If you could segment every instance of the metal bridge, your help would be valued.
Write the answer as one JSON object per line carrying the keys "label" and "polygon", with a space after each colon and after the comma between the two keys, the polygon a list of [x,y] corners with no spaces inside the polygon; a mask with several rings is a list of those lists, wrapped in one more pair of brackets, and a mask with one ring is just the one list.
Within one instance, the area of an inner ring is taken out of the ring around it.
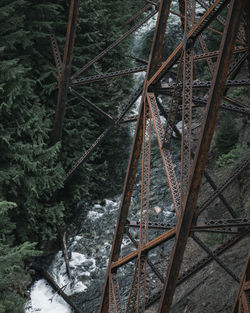
{"label": "metal bridge", "polygon": [[[145,1],[146,5],[129,20],[127,25],[134,25],[117,40],[72,75],[71,68],[79,5],[79,0],[72,0],[71,2],[64,54],[61,58],[55,35],[50,36],[57,70],[58,90],[58,98],[53,136],[54,143],[61,139],[64,116],[68,93],[77,98],[107,121],[109,125],[88,150],[68,172],[64,181],[65,185],[79,168],[102,143],[111,135],[113,130],[124,123],[136,122],[136,126],[113,241],[111,252],[100,305],[99,313],[145,312],[150,305],[158,301],[158,313],[166,313],[170,312],[176,288],[191,277],[214,261],[235,281],[240,285],[232,312],[250,312],[250,267],[249,256],[241,280],[220,257],[225,252],[250,234],[250,219],[239,215],[223,194],[233,181],[249,166],[250,158],[243,159],[241,164],[218,183],[206,167],[210,147],[220,110],[228,110],[240,115],[250,116],[250,104],[243,103],[228,94],[229,89],[240,86],[249,86],[250,79],[236,76],[247,64],[250,75],[250,2],[246,0],[178,0],[179,12],[174,12],[171,8],[171,0]],[[152,45],[148,61],[132,56],[138,63],[137,67],[90,76],[82,76],[90,67],[137,30],[153,16],[157,17]],[[77,86],[128,75],[138,72],[145,72],[144,84],[130,96],[118,116],[113,118],[77,91]],[[176,224],[165,224],[160,221],[151,220],[150,205],[150,192],[151,137],[156,136],[166,178],[166,193],[168,192],[175,211]],[[168,18],[172,13],[180,19],[180,27],[184,37],[167,58],[163,58],[164,43]],[[141,167],[141,189],[140,218],[136,221],[129,220],[130,203],[137,172]],[[185,271],[181,267],[188,240],[192,240],[206,253],[206,257],[196,260]],[[169,247],[170,253],[165,272],[151,260],[151,252],[165,244]],[[132,272],[131,283],[126,297],[121,297],[121,286],[119,272],[129,264]],[[203,240],[204,233],[226,233],[228,239],[214,249]],[[180,143],[181,168],[178,172],[173,164],[172,135],[174,131]],[[198,62],[203,62],[204,69],[210,74],[211,80],[202,82],[196,72]],[[220,38],[220,45],[216,51],[208,51],[209,32]],[[208,213],[210,204],[217,199],[221,206],[213,219]],[[126,237],[131,240],[131,252],[121,255],[122,240]],[[130,109],[140,96],[140,105],[136,116],[128,115]],[[154,293],[150,292],[153,280],[158,280],[158,291]],[[203,183],[207,189],[207,198],[199,198]],[[199,116],[201,123],[193,130],[194,116]],[[182,129],[176,127],[177,116],[182,116]],[[131,229],[138,232],[138,241],[133,237]],[[216,29],[215,20],[223,31]],[[161,99],[167,99],[167,107]],[[168,79],[174,75],[174,82]],[[246,246],[246,254],[250,246]]]}

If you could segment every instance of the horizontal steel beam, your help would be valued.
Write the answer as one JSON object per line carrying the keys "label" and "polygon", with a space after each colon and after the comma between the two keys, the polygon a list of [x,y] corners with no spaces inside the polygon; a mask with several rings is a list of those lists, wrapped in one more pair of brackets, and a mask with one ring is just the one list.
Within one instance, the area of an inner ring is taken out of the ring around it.
{"label": "horizontal steel beam", "polygon": [[[154,239],[150,241],[143,246],[141,248],[141,253],[145,253],[149,251],[163,243],[171,239],[175,236],[176,230],[177,229],[173,228],[168,231]],[[116,269],[124,265],[138,257],[139,251],[135,251],[130,253],[129,254],[117,261],[112,263],[111,268],[113,269],[117,268]]]}
{"label": "horizontal steel beam", "polygon": [[233,181],[250,163],[250,158],[248,158],[241,163],[239,167],[237,167],[227,179],[210,195],[207,200],[206,200],[197,208],[196,209],[196,213],[195,213],[197,216],[201,214],[219,195],[220,194],[230,185]]}
{"label": "horizontal steel beam", "polygon": [[[250,79],[244,79],[238,80],[240,79],[236,80],[228,80],[225,84],[224,86],[226,87],[230,87],[249,86],[250,84]],[[174,88],[181,89],[182,87],[182,83],[178,83],[177,87],[175,84],[176,83],[162,83],[160,89],[159,86],[156,90],[156,92],[163,94],[165,90],[166,91],[176,89]],[[198,81],[194,81],[193,84],[192,88],[196,89],[209,88],[211,87],[212,83],[211,81],[204,81],[206,82]]]}
{"label": "horizontal steel beam", "polygon": [[[208,256],[202,259],[195,264],[180,275],[178,279],[177,286],[181,285],[183,283],[201,270],[214,260],[213,259],[212,257],[208,255]],[[212,252],[217,256],[221,255],[222,254],[232,247],[245,237],[246,237],[246,234],[242,234],[244,235],[240,235],[232,237],[219,247]],[[154,303],[160,299],[162,291],[160,291],[153,296],[147,299],[146,307],[149,307]]]}
{"label": "horizontal steel beam", "polygon": [[71,79],[72,81],[77,77],[87,70],[89,68],[96,62],[102,58],[110,51],[118,45],[123,41],[131,34],[139,28],[146,22],[154,16],[158,11],[157,9],[153,11],[145,17],[134,26],[125,33],[118,39],[115,41],[109,46],[80,69],[73,75],[72,75]]}
{"label": "horizontal steel beam", "polygon": [[130,68],[104,74],[95,75],[81,78],[73,80],[71,83],[71,86],[82,85],[88,84],[90,83],[97,82],[109,79],[121,77],[135,73],[142,72],[147,70],[147,66],[139,66],[141,67]]}
{"label": "horizontal steel beam", "polygon": [[110,124],[111,124],[115,123],[114,119],[108,114],[94,104],[83,96],[76,91],[70,87],[69,89],[71,94],[78,98],[80,100],[86,105],[94,111],[100,115]]}

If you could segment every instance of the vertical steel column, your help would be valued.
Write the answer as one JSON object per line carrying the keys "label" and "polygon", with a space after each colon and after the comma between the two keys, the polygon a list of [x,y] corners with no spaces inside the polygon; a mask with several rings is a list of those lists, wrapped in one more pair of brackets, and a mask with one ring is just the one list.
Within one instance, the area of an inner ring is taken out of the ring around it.
{"label": "vertical steel column", "polygon": [[62,73],[59,79],[59,88],[57,102],[56,113],[52,135],[52,145],[61,140],[63,125],[64,118],[67,100],[67,96],[70,78],[72,60],[77,24],[79,9],[80,0],[71,0],[70,9],[69,13],[68,24],[64,54],[62,66]]}
{"label": "vertical steel column", "polygon": [[245,29],[246,37],[248,48],[248,73],[250,77],[250,3],[249,1],[245,1],[244,13],[245,17]]}
{"label": "vertical steel column", "polygon": [[120,250],[123,237],[125,230],[125,226],[127,218],[134,184],[136,177],[136,175],[143,137],[143,121],[144,107],[142,102],[141,104],[138,118],[135,132],[133,142],[129,163],[125,180],[123,192],[119,210],[118,219],[115,231],[112,248],[110,256],[108,268],[107,269],[105,281],[102,295],[101,302],[99,309],[99,313],[107,313],[109,310],[109,276],[111,272],[111,266],[113,262],[118,260],[120,254]]}
{"label": "vertical steel column", "polygon": [[162,54],[158,51],[162,50],[167,17],[168,17],[171,0],[162,0],[160,5],[155,32],[150,55],[148,65],[142,96],[142,98],[137,121],[129,163],[125,180],[124,187],[119,212],[114,238],[107,271],[100,305],[99,309],[99,313],[107,313],[109,309],[109,276],[111,272],[111,267],[112,263],[118,260],[122,241],[125,230],[125,226],[131,199],[133,187],[135,180],[143,137],[143,126],[144,104],[145,97],[147,89],[147,80],[151,78],[155,71],[160,66],[162,59]]}
{"label": "vertical steel column", "polygon": [[169,313],[175,291],[182,260],[190,231],[193,217],[204,170],[206,165],[207,157],[213,134],[220,104],[223,96],[224,86],[226,79],[230,61],[238,27],[243,4],[243,1],[239,0],[232,0],[229,10],[221,44],[220,51],[217,62],[210,91],[206,109],[206,113],[198,146],[197,147],[191,179],[191,181],[185,202],[184,211],[177,226],[176,241],[170,259],[166,281],[163,290],[158,313]]}
{"label": "vertical steel column", "polygon": [[155,73],[159,68],[162,62],[163,49],[164,37],[166,29],[166,26],[172,0],[161,0],[158,16],[155,29],[153,41],[149,58],[148,72],[147,79],[150,80]]}
{"label": "vertical steel column", "polygon": [[248,254],[247,260],[244,267],[240,284],[235,301],[233,306],[232,313],[249,313],[250,311],[250,296],[249,298],[250,292],[250,251]]}
{"label": "vertical steel column", "polygon": [[[203,53],[207,53],[209,52],[205,41],[202,36],[201,34],[199,37],[198,35],[198,39],[203,52]],[[212,59],[212,58],[207,57],[206,60],[209,70],[211,74],[212,75],[214,71],[214,65]]]}
{"label": "vertical steel column", "polygon": [[192,117],[192,95],[193,73],[193,41],[190,45],[187,39],[187,34],[193,26],[194,22],[195,3],[194,0],[185,0],[185,8],[186,6],[185,15],[184,32],[185,42],[183,47],[184,51],[183,60],[184,65],[183,68],[183,78],[182,111],[182,133],[181,148],[181,182],[180,186],[181,194],[181,204],[183,210],[183,204],[184,198],[186,194],[190,171],[191,169],[191,139]]}
{"label": "vertical steel column", "polygon": [[144,102],[143,135],[142,163],[141,193],[141,197],[140,220],[140,231],[138,247],[139,252],[138,255],[139,268],[138,275],[137,301],[137,313],[138,313],[142,310],[143,312],[145,308],[146,294],[146,271],[147,257],[146,255],[142,255],[141,250],[142,246],[146,244],[148,240],[149,202],[150,173],[151,142],[151,118],[147,116],[149,111],[147,101],[146,99]]}

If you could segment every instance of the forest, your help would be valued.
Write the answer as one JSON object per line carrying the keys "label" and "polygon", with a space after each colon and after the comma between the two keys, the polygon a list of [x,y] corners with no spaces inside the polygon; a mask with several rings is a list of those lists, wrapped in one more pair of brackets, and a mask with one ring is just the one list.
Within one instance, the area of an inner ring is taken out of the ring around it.
{"label": "forest", "polygon": [[[69,180],[65,182],[65,176],[107,127],[107,121],[70,94],[67,101],[61,140],[54,142],[53,137],[58,91],[58,85],[50,38],[56,36],[61,55],[64,49],[70,1],[56,1],[45,0],[41,2],[29,0],[2,0],[0,6],[1,41],[0,78],[1,108],[0,121],[1,134],[0,139],[0,166],[1,170],[0,187],[0,313],[25,313],[25,304],[29,298],[28,289],[34,279],[33,263],[51,248],[55,254],[60,244],[61,230],[68,226],[83,203],[88,203],[121,194],[131,142],[130,128],[126,127],[115,128],[110,138],[103,143]],[[145,1],[119,0],[80,0],[80,5],[71,72],[74,73],[91,60],[96,55],[122,36],[135,22],[126,24],[130,17],[141,8],[145,6]],[[213,143],[211,164],[220,174],[226,166],[235,162],[249,150],[248,125],[248,118],[239,118],[235,124],[234,114],[222,112]],[[135,89],[135,77],[130,75],[116,80],[112,79],[80,86],[77,90],[90,101],[115,119],[119,114],[128,94]],[[149,29],[144,35],[144,45],[140,46],[134,44],[135,37],[131,36],[88,69],[86,74],[90,76],[138,66],[138,62],[129,53],[133,53],[143,61],[148,59],[154,29]],[[175,23],[169,23],[167,31],[176,36],[170,36],[165,46],[164,57],[171,52],[182,35]],[[199,79],[208,80],[211,75],[201,62],[196,68]],[[208,49],[214,51],[220,42],[217,35],[209,33]],[[232,93],[233,97],[241,97],[245,92],[247,100],[247,88],[239,87]],[[249,201],[241,209],[248,215]],[[222,31],[221,25],[215,25]]]}
{"label": "forest", "polygon": [[[127,154],[126,147],[127,130],[117,129],[111,140],[107,141],[78,172],[64,188],[63,196],[55,200],[53,196],[62,186],[66,173],[100,134],[106,125],[104,120],[99,118],[75,99],[69,99],[67,105],[62,138],[60,142],[52,145],[51,139],[57,99],[57,83],[53,75],[55,67],[50,42],[50,35],[55,33],[61,53],[64,48],[70,1],[47,1],[39,2],[27,0],[6,1],[2,0],[0,6],[1,40],[0,81],[1,103],[0,125],[1,129],[0,148],[1,156],[0,201],[0,252],[0,312],[23,312],[26,299],[26,289],[30,279],[27,267],[28,260],[41,254],[47,242],[57,238],[58,226],[70,220],[74,208],[79,201],[101,198],[103,194],[111,194],[121,187],[121,175],[113,174],[112,160]],[[87,0],[81,2],[72,68],[72,72],[77,70],[121,35],[122,30],[120,26],[140,4],[133,1],[107,1]],[[128,78],[125,83],[121,81],[116,85],[111,81],[94,85],[82,86],[81,91],[88,94],[89,99],[112,116],[116,116],[125,93],[133,86],[133,80]],[[88,71],[88,75],[98,74],[107,71],[111,65],[121,69],[131,66],[131,58],[118,58],[130,45],[129,40]],[[112,86],[114,93],[110,96],[108,89]]]}

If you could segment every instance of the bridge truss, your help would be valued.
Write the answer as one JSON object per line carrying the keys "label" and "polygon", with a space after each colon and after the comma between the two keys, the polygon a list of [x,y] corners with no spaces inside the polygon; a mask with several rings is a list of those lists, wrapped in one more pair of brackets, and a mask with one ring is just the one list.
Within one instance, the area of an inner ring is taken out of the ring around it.
{"label": "bridge truss", "polygon": [[[158,301],[158,313],[166,313],[170,312],[176,288],[213,261],[217,263],[240,287],[232,312],[250,312],[249,259],[242,280],[220,256],[225,252],[250,235],[250,219],[239,215],[223,194],[240,174],[248,169],[250,161],[249,157],[241,161],[241,164],[218,183],[206,166],[219,112],[226,109],[236,114],[250,116],[249,104],[242,103],[237,99],[229,95],[230,88],[250,85],[250,79],[239,77],[242,67],[247,65],[250,75],[250,3],[246,0],[178,0],[179,12],[172,12],[171,0],[147,1],[145,7],[135,14],[127,23],[134,25],[121,37],[91,60],[71,76],[71,67],[79,4],[79,0],[71,0],[68,28],[63,60],[61,58],[55,36],[50,36],[57,70],[58,88],[58,98],[53,136],[53,141],[57,142],[61,137],[64,116],[68,93],[77,98],[107,121],[109,125],[88,150],[68,172],[64,181],[65,185],[79,168],[112,132],[116,128],[127,122],[136,122],[132,147],[120,205],[112,247],[100,305],[99,313],[145,312],[149,306]],[[88,69],[154,16],[157,16],[153,40],[148,60],[134,59],[139,63],[138,67],[91,76],[82,76]],[[128,75],[137,72],[145,72],[144,83],[129,98],[117,117],[110,116],[77,91],[77,86]],[[176,219],[175,223],[160,222],[152,215],[150,192],[151,156],[152,152],[151,139],[156,138],[166,181],[166,193],[174,209]],[[184,37],[167,57],[163,57],[167,23],[170,14],[176,15],[180,20],[180,27]],[[130,220],[130,204],[137,173],[141,175],[141,199],[138,205],[138,220]],[[182,268],[182,264],[185,251],[191,251],[188,247],[190,239],[205,252],[206,256]],[[226,239],[215,249],[204,240],[206,233],[223,233]],[[174,163],[172,158],[176,152],[172,143],[173,131],[179,141],[180,171]],[[208,47],[209,33],[215,34],[221,39],[217,50],[211,51]],[[131,272],[131,282],[124,292],[121,279],[123,270]],[[200,63],[211,77],[209,81],[200,81],[197,69]],[[126,116],[139,97],[140,103],[137,116]],[[221,206],[213,217],[209,210],[211,203],[219,199]],[[129,253],[121,253],[124,238],[131,240],[131,248]],[[163,247],[167,247],[169,256],[155,258]],[[194,117],[201,119],[194,128]],[[178,117],[182,120],[181,127],[177,128]],[[158,263],[164,262],[165,271]],[[246,254],[249,249],[249,244],[246,248]]]}

